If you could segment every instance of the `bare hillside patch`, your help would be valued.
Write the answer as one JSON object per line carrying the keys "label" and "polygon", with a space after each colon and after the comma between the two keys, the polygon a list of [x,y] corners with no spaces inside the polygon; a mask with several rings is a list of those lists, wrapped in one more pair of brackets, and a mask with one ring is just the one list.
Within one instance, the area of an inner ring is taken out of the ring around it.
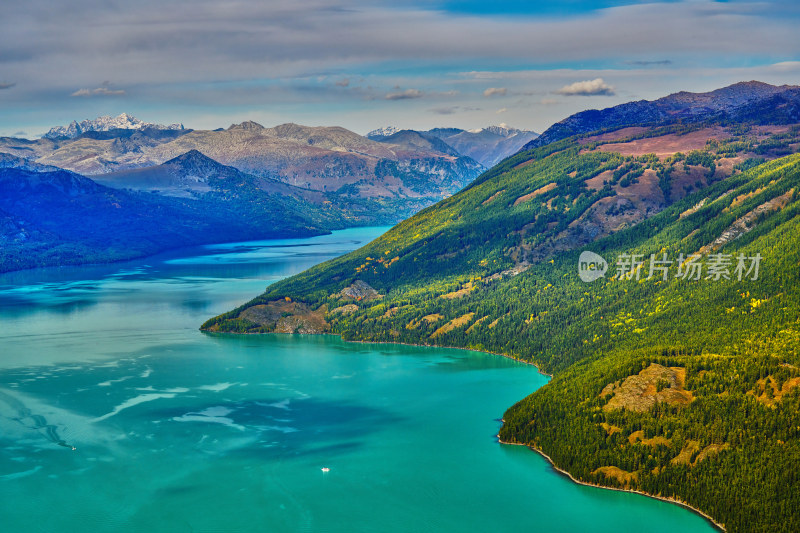
{"label": "bare hillside patch", "polygon": [[692,392],[684,389],[685,377],[685,369],[680,367],[667,367],[654,363],[636,375],[628,377],[621,381],[608,384],[601,392],[601,397],[612,395],[611,400],[602,408],[606,411],[617,409],[626,409],[639,412],[645,412],[657,403],[664,402],[670,405],[686,405],[693,400]]}

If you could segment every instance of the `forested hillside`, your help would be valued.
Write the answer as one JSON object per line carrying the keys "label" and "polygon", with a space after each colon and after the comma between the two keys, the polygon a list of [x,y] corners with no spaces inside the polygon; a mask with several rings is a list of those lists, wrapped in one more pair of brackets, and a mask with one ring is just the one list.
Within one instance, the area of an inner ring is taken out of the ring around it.
{"label": "forested hillside", "polygon": [[[664,128],[626,129],[567,139],[518,154],[482,176],[468,188],[402,223],[366,247],[269,287],[264,295],[203,325],[205,330],[247,332],[335,332],[348,339],[465,347],[504,354],[535,363],[555,376],[550,383],[508,410],[500,438],[537,447],[579,480],[680,499],[705,512],[732,531],[795,531],[800,529],[800,479],[792,465],[800,459],[800,292],[797,279],[800,262],[800,155],[779,156],[796,151],[798,128],[672,126]],[[605,276],[587,284],[578,277],[579,254],[590,249],[609,262]]]}

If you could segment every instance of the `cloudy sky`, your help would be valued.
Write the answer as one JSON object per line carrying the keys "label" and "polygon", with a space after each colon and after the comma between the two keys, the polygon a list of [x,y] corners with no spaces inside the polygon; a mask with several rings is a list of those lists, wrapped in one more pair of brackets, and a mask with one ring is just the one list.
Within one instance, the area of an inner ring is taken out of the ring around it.
{"label": "cloudy sky", "polygon": [[568,0],[564,1],[416,0],[411,2],[374,0],[72,0],[68,2],[29,0],[0,5],[0,135],[37,136],[52,126],[124,111],[150,122],[181,122],[191,128],[218,128],[250,118],[267,126],[290,122],[312,125],[340,125],[361,133],[387,125],[418,129],[445,126],[472,128],[501,123],[538,131],[578,110],[607,107],[635,99],[653,99],[679,90],[706,91],[739,81],[755,79],[776,84],[800,84],[800,4],[794,0],[767,2],[689,0],[657,2]]}

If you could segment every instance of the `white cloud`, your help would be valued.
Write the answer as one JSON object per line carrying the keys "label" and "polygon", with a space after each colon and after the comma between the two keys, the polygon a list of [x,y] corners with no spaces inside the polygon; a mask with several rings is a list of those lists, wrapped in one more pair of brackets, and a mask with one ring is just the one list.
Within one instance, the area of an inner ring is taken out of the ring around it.
{"label": "white cloud", "polygon": [[83,88],[74,92],[69,96],[78,97],[103,96],[123,96],[126,94],[126,90],[116,89],[111,89],[105,86],[104,86],[93,89]]}
{"label": "white cloud", "polygon": [[476,107],[460,106],[451,106],[447,107],[439,107],[428,110],[439,115],[451,115],[459,113],[472,112],[481,111],[481,109]]}
{"label": "white cloud", "polygon": [[625,62],[625,64],[631,65],[639,67],[656,66],[666,66],[672,64],[672,60],[630,60]]}
{"label": "white cloud", "polygon": [[576,82],[565,86],[554,92],[557,94],[567,96],[592,96],[597,95],[612,96],[616,94],[613,86],[607,85],[601,77],[596,79]]}
{"label": "white cloud", "polygon": [[507,94],[507,88],[504,87],[500,88],[495,87],[491,87],[483,91],[483,96],[486,97],[498,96],[502,96]]}
{"label": "white cloud", "polygon": [[494,113],[498,114],[501,114],[507,112],[508,110],[508,109],[504,107],[499,109]]}
{"label": "white cloud", "polygon": [[423,92],[417,89],[410,88],[403,91],[390,93],[386,94],[385,99],[390,100],[394,100],[413,99],[420,98],[424,96]]}

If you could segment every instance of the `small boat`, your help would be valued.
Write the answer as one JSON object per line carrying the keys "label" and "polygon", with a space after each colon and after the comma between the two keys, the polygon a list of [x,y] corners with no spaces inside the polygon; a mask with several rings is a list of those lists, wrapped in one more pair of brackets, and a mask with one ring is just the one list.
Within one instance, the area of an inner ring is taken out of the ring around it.
{"label": "small boat", "polygon": [[331,469],[327,467],[323,467],[322,469],[321,467],[322,472],[329,472],[330,470]]}

